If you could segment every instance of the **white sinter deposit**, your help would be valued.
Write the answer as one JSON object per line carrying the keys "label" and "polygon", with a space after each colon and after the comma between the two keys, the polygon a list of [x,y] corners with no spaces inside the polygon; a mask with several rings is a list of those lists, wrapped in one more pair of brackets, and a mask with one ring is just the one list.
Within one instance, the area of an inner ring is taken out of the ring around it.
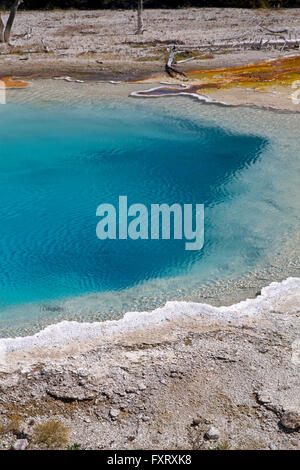
{"label": "white sinter deposit", "polygon": [[193,317],[216,318],[237,322],[245,316],[261,315],[271,313],[282,312],[286,314],[293,314],[299,311],[300,299],[300,278],[291,277],[281,282],[274,282],[262,289],[261,294],[254,299],[249,299],[230,306],[215,307],[210,305],[201,303],[170,301],[162,307],[149,312],[129,312],[120,320],[103,322],[83,323],[72,321],[64,321],[47,327],[38,333],[32,336],[13,338],[4,338],[0,340],[0,356],[16,351],[49,346],[59,346],[75,340],[86,340],[119,334],[137,329],[142,329],[169,320],[184,318],[189,316]]}

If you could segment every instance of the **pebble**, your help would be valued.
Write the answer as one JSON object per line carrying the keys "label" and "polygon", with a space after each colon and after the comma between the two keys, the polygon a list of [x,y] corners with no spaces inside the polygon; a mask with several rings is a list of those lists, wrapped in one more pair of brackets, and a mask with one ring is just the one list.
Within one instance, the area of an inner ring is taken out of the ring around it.
{"label": "pebble", "polygon": [[284,428],[291,431],[295,431],[300,430],[300,415],[295,412],[291,411],[287,411],[285,412],[284,412],[281,418],[280,423]]}
{"label": "pebble", "polygon": [[200,418],[194,418],[193,421],[193,425],[198,426],[199,425],[201,421]]}
{"label": "pebble", "polygon": [[83,377],[87,377],[88,375],[88,373],[86,369],[78,369],[77,374],[78,376]]}
{"label": "pebble", "polygon": [[120,410],[112,408],[113,409],[110,409],[109,413],[110,417],[114,419],[118,417],[120,413]]}
{"label": "pebble", "polygon": [[216,427],[212,426],[207,430],[207,432],[205,434],[205,438],[209,440],[218,440],[220,436],[220,432]]}
{"label": "pebble", "polygon": [[129,387],[125,389],[126,393],[135,393],[138,391],[136,389],[132,387]]}
{"label": "pebble", "polygon": [[278,450],[278,446],[277,448],[276,444],[272,443],[269,444],[269,449],[272,450]]}
{"label": "pebble", "polygon": [[17,439],[12,446],[12,450],[25,450],[27,448],[28,444],[28,440],[26,439]]}

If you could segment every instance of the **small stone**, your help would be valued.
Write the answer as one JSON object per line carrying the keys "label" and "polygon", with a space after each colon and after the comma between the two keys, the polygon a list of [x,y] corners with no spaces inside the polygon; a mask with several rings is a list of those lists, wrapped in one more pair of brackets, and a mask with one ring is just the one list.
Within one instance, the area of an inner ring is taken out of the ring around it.
{"label": "small stone", "polygon": [[114,419],[118,417],[120,413],[120,410],[112,408],[113,409],[110,409],[109,413],[110,417]]}
{"label": "small stone", "polygon": [[135,393],[138,391],[136,389],[132,387],[129,387],[125,389],[126,393]]}
{"label": "small stone", "polygon": [[262,392],[263,393],[258,392],[257,397],[258,401],[263,404],[267,404],[271,403],[271,399],[269,395]]}
{"label": "small stone", "polygon": [[46,391],[48,395],[57,399],[71,401],[87,401],[91,400],[95,398],[97,394],[95,391],[86,389],[80,386],[79,385],[75,387],[71,385],[63,386],[59,386],[53,385],[55,386],[49,386]]}
{"label": "small stone", "polygon": [[194,418],[193,421],[193,425],[198,426],[199,425],[201,421],[200,418]]}
{"label": "small stone", "polygon": [[298,447],[299,442],[298,439],[290,439],[290,444],[295,447]]}
{"label": "small stone", "polygon": [[16,434],[17,439],[20,440],[29,438],[31,433],[30,434],[30,429],[28,425],[24,423],[20,425],[17,433]]}
{"label": "small stone", "polygon": [[88,375],[88,373],[86,369],[80,369],[77,371],[77,375],[81,377],[87,377]]}
{"label": "small stone", "polygon": [[147,388],[145,384],[142,383],[138,385],[139,390],[142,391],[147,389],[145,388]]}
{"label": "small stone", "polygon": [[12,450],[25,450],[27,448],[28,444],[28,440],[26,439],[17,439],[12,446]]}
{"label": "small stone", "polygon": [[257,351],[259,351],[259,353],[264,354],[268,352],[270,350],[267,348],[261,348]]}
{"label": "small stone", "polygon": [[277,448],[276,444],[272,443],[269,444],[269,449],[272,450],[278,450],[278,446]]}
{"label": "small stone", "polygon": [[211,426],[206,432],[204,437],[209,440],[218,440],[220,436],[220,431],[218,429],[213,426]]}
{"label": "small stone", "polygon": [[287,411],[285,412],[284,412],[281,418],[280,423],[284,428],[290,431],[295,431],[300,430],[300,415],[295,412],[291,411]]}

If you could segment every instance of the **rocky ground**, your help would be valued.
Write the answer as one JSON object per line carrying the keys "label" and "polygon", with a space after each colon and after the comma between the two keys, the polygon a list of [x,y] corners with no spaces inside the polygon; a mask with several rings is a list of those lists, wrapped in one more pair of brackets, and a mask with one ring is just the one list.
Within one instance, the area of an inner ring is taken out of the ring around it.
{"label": "rocky ground", "polygon": [[149,327],[82,343],[78,340],[72,343],[14,352],[7,356],[6,367],[2,363],[0,379],[0,447],[7,450],[12,446],[30,449],[62,448],[105,449],[300,449],[300,339],[299,291],[291,297],[273,303],[272,312],[243,317],[235,320],[189,316],[171,320]]}
{"label": "rocky ground", "polygon": [[[175,65],[179,71],[206,70],[254,64],[282,57],[299,55],[299,48],[265,47],[259,48],[241,47],[221,48],[211,50],[208,44],[225,40],[236,43],[246,40],[258,42],[281,38],[270,34],[270,30],[288,30],[287,38],[300,38],[300,9],[283,9],[261,10],[191,8],[171,10],[144,10],[144,34],[136,35],[136,11],[75,11],[19,11],[15,23],[9,44],[0,44],[0,77],[15,76],[33,78],[65,78],[69,80],[111,80],[118,81],[147,79],[155,83],[167,80],[173,84],[179,81],[165,74],[165,65],[171,48],[175,46],[181,53],[176,55],[176,60],[194,59]],[[268,79],[265,89],[242,86],[237,86],[219,89],[211,89],[203,92],[215,101],[233,105],[250,105],[299,112],[299,99],[295,103],[292,99],[292,81],[272,83]],[[294,66],[294,82],[297,96],[299,66]],[[209,48],[202,50],[197,47],[204,44]]]}
{"label": "rocky ground", "polygon": [[[155,72],[163,72],[167,54],[167,48],[174,45],[179,47],[190,46],[196,47],[204,42],[217,41],[226,38],[235,38],[244,34],[251,39],[258,26],[266,27],[277,30],[286,27],[297,32],[300,28],[300,9],[262,10],[191,8],[171,10],[144,10],[144,35],[136,35],[136,11],[58,11],[60,10],[32,12],[19,11],[13,29],[10,45],[0,44],[0,75],[32,75],[36,76],[71,75],[78,77],[103,78],[144,78]],[[249,63],[280,55],[280,51],[238,50],[220,50],[215,54],[184,64],[184,68],[210,68]],[[271,39],[266,29],[264,33],[258,33],[257,38]]]}

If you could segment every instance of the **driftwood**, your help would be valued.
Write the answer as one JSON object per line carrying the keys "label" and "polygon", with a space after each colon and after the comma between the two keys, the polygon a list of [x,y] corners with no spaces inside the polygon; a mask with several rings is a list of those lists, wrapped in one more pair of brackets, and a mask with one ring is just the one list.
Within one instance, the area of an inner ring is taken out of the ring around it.
{"label": "driftwood", "polygon": [[197,59],[197,56],[193,57],[192,57],[185,59],[183,59],[178,61],[174,61],[175,64],[180,64],[192,61],[193,60]]}
{"label": "driftwood", "polygon": [[43,39],[41,39],[41,43],[44,51],[48,53],[49,52],[49,48],[48,47]]}
{"label": "driftwood", "polygon": [[260,25],[259,25],[252,30],[248,30],[237,36],[227,37],[214,42],[207,41],[197,45],[185,45],[184,47],[187,49],[206,51],[212,52],[223,49],[254,49],[258,50],[263,49],[273,49],[277,48],[281,50],[285,49],[300,48],[300,28],[290,28],[286,27],[276,30]]}
{"label": "driftwood", "polygon": [[[283,28],[279,30],[275,30],[262,26],[258,26],[252,31],[247,31],[243,34],[236,37],[227,38],[216,42],[208,42],[197,45],[184,45],[185,49],[214,52],[221,49],[234,49],[239,50],[244,49],[252,49],[261,50],[271,48],[280,48],[281,53],[285,49],[300,48],[300,31],[296,31],[295,29]],[[176,50],[175,44],[171,49],[165,67],[167,74],[174,78],[186,78],[186,75],[182,72],[174,68],[174,64],[178,64],[197,59],[197,56],[177,61],[175,59],[175,55],[183,51]],[[266,38],[267,35],[276,37],[273,38]],[[264,30],[264,35],[262,35],[262,30]]]}
{"label": "driftwood", "polygon": [[27,40],[31,38],[32,34],[33,27],[32,29],[32,27],[24,34],[23,38]]}
{"label": "driftwood", "polygon": [[181,52],[176,49],[175,43],[170,51],[165,68],[168,75],[174,78],[186,78],[186,75],[182,72],[174,68],[174,64],[179,64],[197,59],[197,51],[213,53],[219,50],[229,49],[238,50],[254,49],[257,50],[271,50],[278,49],[281,51],[296,48],[300,48],[300,30],[292,29],[286,27],[279,30],[275,30],[258,25],[255,29],[246,31],[238,36],[222,39],[215,42],[207,41],[201,44],[195,45],[184,45],[184,49],[195,51],[195,56],[181,60],[175,61],[175,55]]}
{"label": "driftwood", "polygon": [[275,30],[268,28],[264,26],[261,26],[259,27],[265,30],[269,32],[268,33],[277,35],[278,34],[289,33],[289,30],[287,28],[280,30]]}
{"label": "driftwood", "polygon": [[166,64],[165,69],[168,75],[172,77],[173,78],[186,78],[186,75],[182,72],[174,68],[173,64],[175,60],[176,51],[176,47],[174,45],[173,47],[170,51]]}
{"label": "driftwood", "polygon": [[233,42],[235,41],[229,42],[221,42],[211,43],[196,45],[187,45],[183,46],[187,49],[202,50],[208,49],[207,50],[221,49],[228,48],[239,48],[262,49],[266,46],[277,46],[281,47],[285,45],[291,48],[300,47],[300,37],[295,39],[282,39],[274,40],[262,39],[254,41],[244,40],[246,41]]}

